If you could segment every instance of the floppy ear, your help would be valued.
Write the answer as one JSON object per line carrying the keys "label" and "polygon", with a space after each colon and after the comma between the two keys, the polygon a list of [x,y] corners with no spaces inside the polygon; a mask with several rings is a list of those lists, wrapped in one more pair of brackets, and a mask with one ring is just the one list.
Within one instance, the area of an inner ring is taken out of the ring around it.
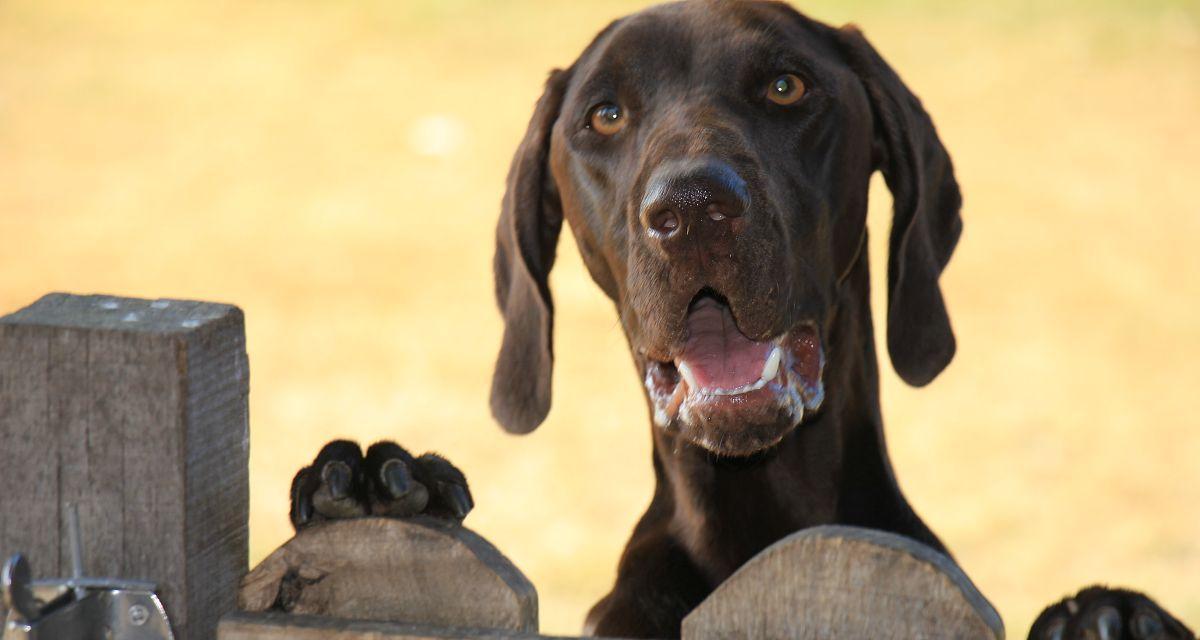
{"label": "floppy ear", "polygon": [[893,196],[894,209],[889,248],[888,283],[887,342],[893,366],[903,380],[914,386],[922,386],[933,380],[952,360],[957,346],[938,281],[962,231],[961,196],[950,159],[930,118],[917,98],[856,28],[850,25],[838,31],[850,63],[860,77],[873,108],[878,165]]}
{"label": "floppy ear", "polygon": [[505,323],[503,340],[493,375],[490,404],[493,415],[504,429],[513,433],[529,433],[541,423],[549,411],[551,400],[553,305],[548,286],[548,276],[554,262],[562,221],[561,203],[547,164],[552,127],[558,115],[569,73],[555,69],[551,74],[510,167],[497,230],[494,270],[497,301]]}

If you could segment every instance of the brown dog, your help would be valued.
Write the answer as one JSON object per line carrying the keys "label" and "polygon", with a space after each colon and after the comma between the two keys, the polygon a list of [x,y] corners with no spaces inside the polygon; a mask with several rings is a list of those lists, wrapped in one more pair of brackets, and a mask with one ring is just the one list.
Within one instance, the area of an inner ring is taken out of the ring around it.
{"label": "brown dog", "polygon": [[764,547],[793,531],[818,524],[843,523],[893,531],[945,550],[903,498],[889,464],[882,434],[865,246],[868,183],[873,171],[882,169],[895,198],[889,277],[888,342],[893,364],[904,379],[918,385],[931,381],[952,358],[956,346],[937,280],[961,232],[959,192],[949,157],[919,102],[857,30],[828,28],[778,3],[697,2],[662,5],[616,22],[603,31],[569,69],[553,72],[512,166],[498,231],[497,292],[507,325],[494,379],[491,408],[509,431],[526,432],[540,424],[550,406],[552,308],[547,281],[562,220],[568,220],[592,277],[615,302],[646,390],[652,418],[658,488],[622,559],[616,586],[589,614],[588,628],[604,636],[678,636],[681,619],[727,576]]}
{"label": "brown dog", "polygon": [[[855,28],[832,29],[776,2],[693,2],[662,5],[622,19],[603,30],[569,69],[553,71],[512,164],[497,233],[496,292],[506,325],[490,398],[494,416],[510,432],[527,433],[544,421],[551,403],[553,305],[547,283],[564,219],[568,222],[593,279],[615,303],[646,393],[653,433],[657,491],[621,559],[616,585],[587,617],[593,633],[630,637],[677,637],[683,617],[739,566],[772,542],[805,527],[836,522],[898,532],[945,552],[944,546],[907,504],[892,473],[883,438],[869,292],[866,216],[869,178],[882,170],[895,202],[888,269],[887,345],[892,364],[903,379],[919,387],[935,378],[954,356],[955,341],[938,281],[961,232],[960,195],[950,159],[921,103]],[[370,513],[401,517],[425,511],[461,519],[472,506],[465,478],[437,456],[414,458],[393,443],[378,443],[364,456],[354,443],[334,442],[297,476],[292,493],[295,526]],[[1036,637],[1164,637],[1174,618],[1125,592],[1103,591],[1116,616],[1079,606],[1048,610]]]}
{"label": "brown dog", "polygon": [[550,406],[552,304],[546,283],[563,219],[568,220],[592,277],[617,305],[653,416],[658,490],[623,556],[615,589],[589,614],[588,628],[602,635],[675,637],[683,616],[751,556],[788,533],[816,524],[843,523],[900,532],[943,551],[944,547],[907,504],[892,474],[882,437],[865,246],[868,181],[881,168],[895,197],[889,278],[888,342],[893,364],[912,384],[927,384],[950,361],[956,347],[937,279],[960,235],[960,197],[949,158],[919,102],[857,31],[829,29],[781,4],[700,2],[661,5],[606,27],[569,69],[553,72],[512,166],[498,231],[497,294],[507,324],[492,389],[492,409],[508,431],[529,432],[543,420]]}

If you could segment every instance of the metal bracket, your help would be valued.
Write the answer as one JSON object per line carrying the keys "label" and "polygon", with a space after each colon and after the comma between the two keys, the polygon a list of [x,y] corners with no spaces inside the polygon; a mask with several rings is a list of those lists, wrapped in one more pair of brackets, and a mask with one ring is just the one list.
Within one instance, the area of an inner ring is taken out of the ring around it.
{"label": "metal bracket", "polygon": [[68,504],[68,526],[72,557],[72,578],[33,581],[29,562],[19,553],[11,557],[0,570],[0,592],[9,614],[0,633],[1,640],[175,640],[168,617],[155,591],[156,586],[150,582],[103,578],[84,577],[77,508]]}

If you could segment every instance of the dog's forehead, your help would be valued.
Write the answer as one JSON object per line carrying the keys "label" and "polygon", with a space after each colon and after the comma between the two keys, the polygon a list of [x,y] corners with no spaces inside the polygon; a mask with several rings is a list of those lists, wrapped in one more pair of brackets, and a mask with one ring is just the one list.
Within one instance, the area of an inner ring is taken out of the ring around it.
{"label": "dog's forehead", "polygon": [[786,6],[771,2],[686,1],[655,6],[616,21],[598,35],[576,62],[576,86],[592,84],[611,84],[629,76],[645,79],[685,79],[695,76],[717,80],[728,79],[754,66],[769,66],[785,56],[802,58],[813,67],[828,67],[837,57],[827,41],[809,28],[811,23]]}

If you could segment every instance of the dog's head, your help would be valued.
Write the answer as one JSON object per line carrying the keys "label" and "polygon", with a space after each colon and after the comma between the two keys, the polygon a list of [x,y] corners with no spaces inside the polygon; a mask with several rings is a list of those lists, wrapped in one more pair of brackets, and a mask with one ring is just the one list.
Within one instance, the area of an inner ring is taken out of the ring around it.
{"label": "dog's head", "polygon": [[617,21],[601,32],[570,68],[552,73],[510,170],[497,234],[496,292],[507,325],[492,387],[492,412],[508,431],[529,432],[545,418],[550,406],[553,307],[547,283],[563,218],[568,221],[590,274],[617,306],[658,425],[718,454],[745,455],[770,447],[820,407],[825,395],[825,347],[839,289],[864,247],[868,178],[881,169],[895,202],[888,271],[888,346],[895,369],[911,385],[927,384],[950,362],[956,346],[937,281],[961,232],[960,197],[949,158],[919,102],[855,28],[832,29],[778,3],[696,1],[658,6]]}

